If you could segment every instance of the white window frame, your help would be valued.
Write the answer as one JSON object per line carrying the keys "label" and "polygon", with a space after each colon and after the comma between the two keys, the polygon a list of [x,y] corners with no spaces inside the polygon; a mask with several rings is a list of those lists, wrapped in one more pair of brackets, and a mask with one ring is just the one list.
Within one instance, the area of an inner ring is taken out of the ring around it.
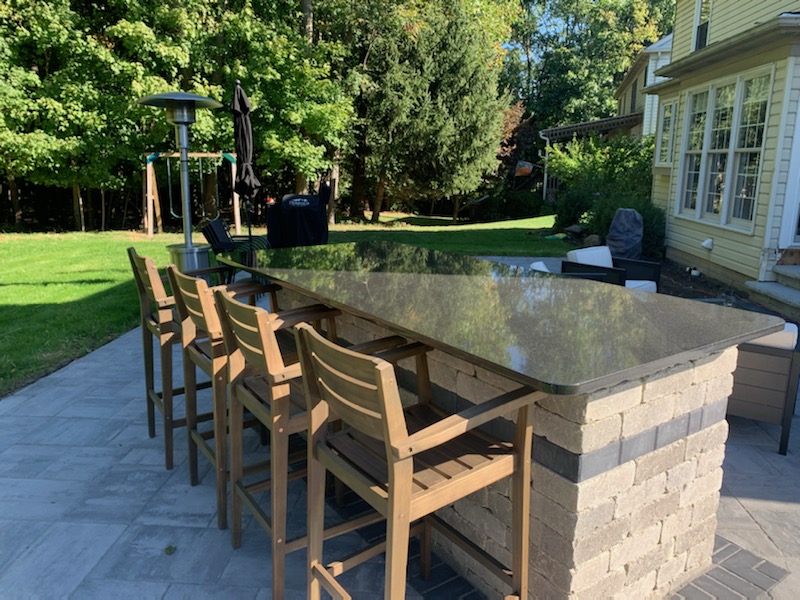
{"label": "white window frame", "polygon": [[[669,167],[673,166],[674,156],[676,125],[678,105],[676,100],[660,103],[656,137],[655,160],[655,165],[661,167]],[[667,110],[670,109],[670,121],[668,131],[666,131],[666,159],[661,161],[664,139],[664,123]]]}
{"label": "white window frame", "polygon": [[694,24],[692,36],[692,50],[695,51],[701,50],[707,46],[709,42],[711,19],[713,12],[713,0],[708,0],[709,5],[708,10],[708,17],[706,21],[706,31],[704,43],[702,47],[698,48],[699,29],[702,23],[701,18],[702,5],[705,0],[696,0],[696,7],[694,17]]}
{"label": "white window frame", "polygon": [[[680,162],[676,195],[675,215],[711,225],[753,233],[764,160],[764,154],[775,75],[773,68],[761,68],[743,73],[736,77],[717,80],[709,85],[688,90],[684,100],[683,132],[680,147]],[[706,211],[710,156],[716,153],[710,149],[716,94],[718,89],[731,84],[736,85],[730,139],[726,155],[725,187],[719,214]],[[768,77],[768,94],[760,147],[749,149],[739,148],[738,141],[741,128],[745,83],[762,77]],[[735,217],[733,213],[735,201],[734,195],[737,185],[737,168],[741,155],[758,152],[759,160],[755,181],[755,189],[752,195],[752,218],[748,220]],[[693,96],[707,93],[705,119],[702,148],[700,152],[688,150],[692,115],[691,104]],[[695,206],[690,208],[684,207],[690,153],[694,157],[700,157]]]}

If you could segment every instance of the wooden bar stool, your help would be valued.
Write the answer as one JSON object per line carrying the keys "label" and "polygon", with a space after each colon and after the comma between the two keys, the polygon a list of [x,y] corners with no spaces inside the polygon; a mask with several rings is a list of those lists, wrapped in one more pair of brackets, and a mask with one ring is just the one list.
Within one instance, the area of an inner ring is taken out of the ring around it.
{"label": "wooden bar stool", "polygon": [[[308,437],[308,598],[320,599],[322,587],[335,598],[351,598],[335,577],[386,550],[385,599],[404,599],[409,535],[415,533],[422,534],[423,575],[430,571],[430,527],[435,527],[502,578],[511,588],[510,598],[528,598],[528,560],[532,411],[531,404],[545,395],[524,387],[453,415],[445,415],[426,401],[404,409],[401,403],[393,366],[384,360],[340,347],[302,323],[295,327],[310,421]],[[506,477],[512,477],[512,564],[509,570],[432,514],[437,510]],[[326,566],[323,562],[325,472],[329,471],[385,517],[387,524],[386,540]],[[516,412],[516,425],[513,443],[505,443],[474,429],[492,419]],[[343,422],[343,428],[331,434],[327,424],[333,414]]]}
{"label": "wooden bar stool", "polygon": [[[168,293],[164,285],[164,279],[151,258],[139,255],[131,246],[127,251],[131,264],[140,303],[140,322],[142,334],[148,427],[148,437],[155,438],[155,407],[163,414],[165,461],[166,469],[173,469],[173,430],[186,424],[185,419],[173,419],[173,397],[184,393],[184,387],[173,387],[173,369],[172,346],[181,342],[180,325],[174,313],[175,303],[173,295]],[[221,282],[228,283],[228,288],[241,296],[247,296],[265,288],[264,284],[252,279],[246,279],[231,284],[231,269],[224,267],[212,267],[193,272],[200,275],[219,277]],[[158,344],[161,373],[161,391],[155,388],[153,340]],[[272,302],[276,303],[276,292],[280,287],[274,284],[266,286]],[[198,387],[205,388],[210,386],[211,382],[204,382]]]}
{"label": "wooden bar stool", "polygon": [[[272,598],[283,598],[286,554],[306,546],[306,535],[287,540],[286,512],[289,481],[305,476],[305,451],[289,455],[289,439],[291,435],[305,433],[309,424],[300,384],[301,370],[295,354],[279,346],[278,334],[283,334],[293,343],[292,328],[296,323],[318,320],[314,314],[300,309],[293,314],[276,314],[238,302],[222,291],[216,291],[216,297],[228,359],[229,400],[230,408],[231,516],[232,544],[235,549],[241,545],[243,505],[247,506],[263,529],[271,536],[272,554]],[[248,484],[244,480],[242,417],[245,409],[270,430],[270,451],[269,478]],[[357,345],[364,352],[382,351],[390,358],[396,360],[424,353],[430,349],[419,343],[409,343],[399,335]],[[347,522],[327,529],[323,535],[330,537],[351,531],[380,520],[380,516],[370,511]],[[271,488],[271,509],[269,514],[260,506],[255,496],[259,492]],[[327,335],[335,338],[335,329],[328,327]]]}
{"label": "wooden bar stool", "polygon": [[[167,265],[167,273],[174,293],[175,303],[181,324],[182,354],[183,362],[190,482],[192,486],[199,484],[198,469],[198,449],[212,464],[215,472],[218,520],[219,529],[227,528],[227,477],[227,369],[228,357],[225,351],[219,317],[215,304],[213,290],[204,279],[183,274],[173,265]],[[197,395],[197,367],[210,377],[212,392],[212,429],[205,431],[198,430]],[[260,284],[260,288],[255,285],[246,288],[245,296],[253,303],[258,295],[274,292],[275,284]],[[244,290],[240,288],[219,286],[235,296],[240,296]]]}

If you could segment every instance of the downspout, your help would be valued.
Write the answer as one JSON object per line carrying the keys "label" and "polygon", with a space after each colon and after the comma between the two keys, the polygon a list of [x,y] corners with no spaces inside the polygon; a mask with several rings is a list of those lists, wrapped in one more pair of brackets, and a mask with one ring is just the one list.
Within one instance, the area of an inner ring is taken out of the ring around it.
{"label": "downspout", "polygon": [[547,202],[548,176],[548,163],[549,155],[550,139],[542,133],[544,132],[539,130],[538,134],[540,138],[546,142],[545,150],[543,176],[543,202]]}

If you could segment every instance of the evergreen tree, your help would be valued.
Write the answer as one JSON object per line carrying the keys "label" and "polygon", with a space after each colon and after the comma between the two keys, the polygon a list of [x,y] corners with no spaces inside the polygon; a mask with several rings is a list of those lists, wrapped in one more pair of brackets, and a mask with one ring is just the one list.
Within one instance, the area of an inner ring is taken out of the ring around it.
{"label": "evergreen tree", "polygon": [[373,204],[373,219],[377,219],[384,191],[390,187],[396,196],[436,198],[475,190],[484,175],[494,169],[502,124],[502,112],[509,102],[498,95],[497,82],[501,67],[501,42],[507,38],[515,5],[502,1],[459,0],[447,3],[440,0],[402,4],[383,2],[328,4],[318,14],[317,27],[326,36],[339,36],[350,51],[340,65],[343,79],[351,85],[357,119],[346,156],[352,177],[350,214],[355,218],[361,217],[370,182],[377,182]]}

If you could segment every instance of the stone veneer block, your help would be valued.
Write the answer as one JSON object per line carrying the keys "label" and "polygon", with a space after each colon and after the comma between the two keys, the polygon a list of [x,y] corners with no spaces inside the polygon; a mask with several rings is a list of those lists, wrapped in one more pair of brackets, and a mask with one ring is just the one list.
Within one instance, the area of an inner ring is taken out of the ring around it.
{"label": "stone veneer block", "polygon": [[[726,399],[732,387],[730,372],[735,366],[736,351],[726,351],[689,364],[676,366],[636,382],[628,382],[597,395],[549,397],[536,407],[531,510],[531,598],[658,598],[666,596],[710,566],[728,423],[724,422]],[[475,577],[474,584],[492,598],[505,592],[485,574]],[[604,437],[608,423],[615,423],[616,436]],[[470,562],[470,570],[481,568]]]}

